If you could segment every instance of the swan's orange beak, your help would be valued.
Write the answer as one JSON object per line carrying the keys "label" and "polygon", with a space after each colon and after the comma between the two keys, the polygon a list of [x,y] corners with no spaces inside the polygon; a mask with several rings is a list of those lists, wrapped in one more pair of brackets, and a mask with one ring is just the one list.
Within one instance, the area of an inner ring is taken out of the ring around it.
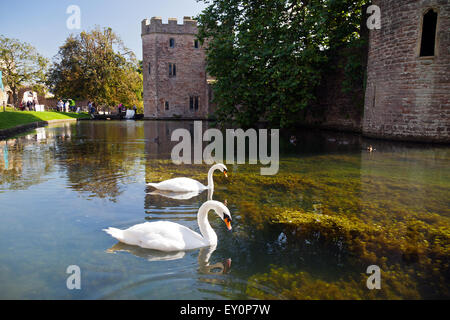
{"label": "swan's orange beak", "polygon": [[224,170],[223,172],[225,177],[228,177],[227,170]]}
{"label": "swan's orange beak", "polygon": [[227,229],[231,231],[232,230],[231,221],[227,216],[224,220],[225,223],[227,227]]}

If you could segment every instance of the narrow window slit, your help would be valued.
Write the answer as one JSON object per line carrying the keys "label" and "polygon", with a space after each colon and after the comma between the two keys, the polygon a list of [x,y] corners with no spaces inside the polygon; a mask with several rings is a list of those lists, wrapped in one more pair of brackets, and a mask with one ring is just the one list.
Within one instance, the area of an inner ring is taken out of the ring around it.
{"label": "narrow window slit", "polygon": [[423,22],[421,40],[420,56],[423,57],[430,56],[434,56],[435,54],[436,37],[437,25],[438,14],[433,9],[429,9],[423,17]]}

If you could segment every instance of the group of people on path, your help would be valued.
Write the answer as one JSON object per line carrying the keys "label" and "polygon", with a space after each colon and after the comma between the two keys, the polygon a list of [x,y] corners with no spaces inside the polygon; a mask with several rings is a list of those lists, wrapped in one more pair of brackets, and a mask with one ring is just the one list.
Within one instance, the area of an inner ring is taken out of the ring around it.
{"label": "group of people on path", "polygon": [[[57,103],[56,108],[58,112],[78,112],[75,101],[72,99],[59,99]],[[36,99],[30,99],[26,101],[24,101],[20,104],[20,108],[23,112],[23,110],[36,111],[36,106],[38,103]],[[92,101],[88,101],[88,112],[93,116],[97,111],[96,104]],[[119,115],[127,112],[127,108],[122,103],[117,106],[117,111]],[[132,109],[136,115],[137,113],[137,107],[135,104]]]}
{"label": "group of people on path", "polygon": [[[119,104],[117,108],[118,112],[118,114],[125,113],[126,113],[127,109],[122,103],[120,104]],[[135,104],[132,109],[135,113],[136,115],[137,111],[137,107]]]}
{"label": "group of people on path", "polygon": [[39,102],[35,99],[29,99],[26,101],[22,101],[22,102],[19,107],[22,111],[28,110],[29,111],[36,111],[36,106],[38,103]]}
{"label": "group of people on path", "polygon": [[73,99],[69,99],[64,102],[64,101],[60,99],[57,104],[57,111],[60,112],[76,112],[76,104],[74,100]]}
{"label": "group of people on path", "polygon": [[[76,105],[74,100],[73,99],[69,99],[65,100],[60,99],[57,104],[57,111],[60,112],[76,112]],[[88,101],[88,106],[87,104],[89,114],[93,115],[97,112],[96,103],[92,101]],[[117,107],[118,114],[122,114],[127,112],[127,108],[121,103]],[[137,111],[137,107],[135,104],[132,109],[135,113],[136,115]]]}
{"label": "group of people on path", "polygon": [[32,99],[34,100],[29,100],[27,101],[22,105],[24,109],[25,107],[30,111],[36,111],[36,105],[38,104],[36,99]]}

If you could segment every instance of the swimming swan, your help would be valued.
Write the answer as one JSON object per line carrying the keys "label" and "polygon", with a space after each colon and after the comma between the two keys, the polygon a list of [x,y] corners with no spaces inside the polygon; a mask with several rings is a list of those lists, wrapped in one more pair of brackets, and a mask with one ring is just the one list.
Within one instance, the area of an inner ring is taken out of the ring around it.
{"label": "swimming swan", "polygon": [[208,246],[213,246],[217,245],[217,236],[208,221],[208,211],[213,210],[224,221],[228,229],[231,230],[231,215],[228,209],[225,205],[217,201],[211,200],[204,203],[199,209],[197,216],[198,223],[201,235],[182,225],[168,221],[148,222],[136,225],[124,230],[113,228],[104,229],[104,231],[116,239],[126,244],[139,246],[143,248],[151,249],[169,252],[174,251],[190,250]]}
{"label": "swimming swan", "polygon": [[208,185],[206,186],[196,180],[190,178],[182,177],[163,181],[159,183],[148,183],[147,185],[151,186],[155,188],[163,191],[184,192],[202,191],[208,189],[214,189],[213,174],[215,170],[221,170],[227,178],[227,171],[228,173],[226,166],[222,164],[216,164],[209,169],[208,176]]}

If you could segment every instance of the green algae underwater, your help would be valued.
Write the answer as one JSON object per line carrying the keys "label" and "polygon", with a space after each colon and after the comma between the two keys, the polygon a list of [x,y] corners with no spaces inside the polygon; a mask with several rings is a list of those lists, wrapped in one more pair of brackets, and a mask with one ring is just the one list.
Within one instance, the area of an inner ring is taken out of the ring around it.
{"label": "green algae underwater", "polygon": [[[122,228],[147,221],[171,220],[197,230],[196,211],[206,199],[205,193],[188,200],[174,200],[151,195],[152,190],[146,183],[185,176],[205,183],[209,165],[176,165],[169,159],[174,143],[170,141],[171,132],[180,127],[192,129],[192,122],[118,122],[88,121],[62,126],[51,126],[29,135],[0,142],[0,279],[3,286],[0,298],[165,299],[449,299],[450,259],[450,147],[370,140],[357,135],[311,130],[281,134],[279,173],[273,176],[261,176],[261,165],[228,164],[228,179],[216,172],[213,199],[227,203],[233,217],[233,231],[229,233],[218,218],[210,215],[211,224],[218,234],[219,243],[209,262],[201,262],[199,251],[187,252],[181,259],[155,262],[147,260],[151,252],[120,246],[100,230],[112,226]],[[83,273],[83,291],[67,292],[65,268],[74,263],[79,264]],[[372,264],[381,268],[381,290],[368,290],[366,283],[369,276],[366,271]],[[206,271],[226,260],[232,264],[218,275]],[[296,146],[288,142],[291,133],[297,136]],[[375,152],[367,152],[368,145],[373,145]],[[14,230],[22,230],[19,239]]]}
{"label": "green algae underwater", "polygon": [[[281,235],[274,241],[285,252],[291,251],[294,255],[301,251],[320,256],[333,256],[330,260],[338,266],[330,273],[329,265],[325,272],[296,263],[272,262],[267,272],[254,274],[249,277],[245,290],[250,298],[264,299],[449,299],[450,267],[450,192],[449,148],[425,148],[413,144],[405,147],[398,143],[378,142],[378,151],[369,153],[361,144],[348,148],[351,152],[339,151],[339,147],[332,152],[311,152],[310,148],[298,155],[281,157],[280,170],[276,176],[260,176],[260,166],[240,165],[229,165],[229,179],[219,176],[215,177],[217,185],[222,186],[213,195],[221,201],[227,200],[229,206],[236,207],[240,214],[234,222],[240,229],[233,235],[243,243],[249,240],[263,242],[274,235]],[[188,176],[203,181],[208,165],[175,166],[166,160],[154,160],[149,167],[148,178],[153,181],[160,181],[178,176]],[[374,264],[381,268],[381,290],[368,290],[366,283],[367,279],[366,268]],[[331,138],[333,144],[337,139]]]}

